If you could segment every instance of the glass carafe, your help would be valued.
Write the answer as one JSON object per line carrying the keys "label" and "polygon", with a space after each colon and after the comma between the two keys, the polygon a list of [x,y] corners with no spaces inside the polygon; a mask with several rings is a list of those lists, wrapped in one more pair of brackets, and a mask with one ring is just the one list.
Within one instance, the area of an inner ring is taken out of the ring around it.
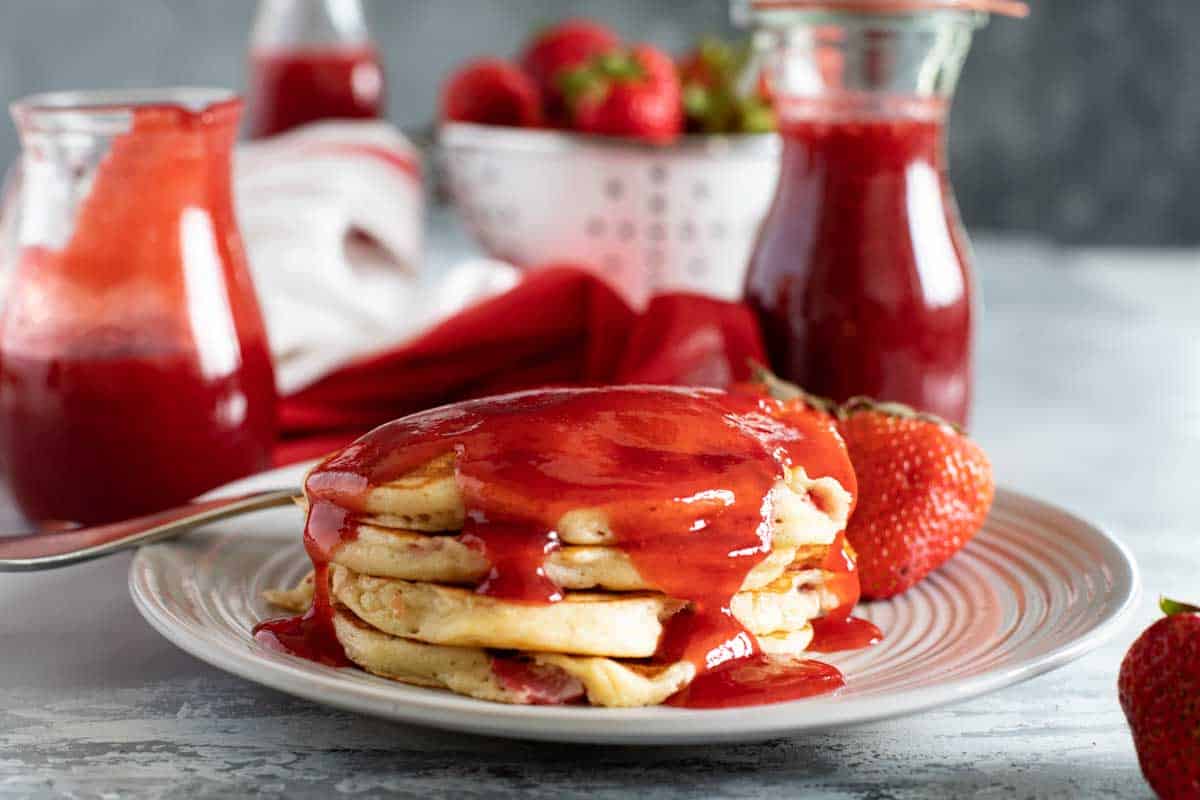
{"label": "glass carafe", "polygon": [[[982,9],[997,3],[938,1],[785,2],[753,2],[751,14],[775,99],[784,146],[779,184],[749,267],[744,297],[759,315],[774,371],[812,391],[841,401],[858,394],[901,402],[965,425],[971,404],[973,309],[970,251],[947,177],[945,141],[948,108],[974,30],[988,19]],[[1000,3],[1000,11],[1019,10],[1020,4]]]}
{"label": "glass carafe", "polygon": [[273,135],[312,121],[334,118],[377,118],[383,113],[384,79],[380,56],[369,36],[361,0],[260,0],[251,39],[247,96],[250,136],[255,138]]}
{"label": "glass carafe", "polygon": [[28,97],[11,106],[23,147],[17,190],[5,214],[7,285],[0,325],[0,455],[15,499],[30,519],[104,522],[161,509],[267,466],[274,433],[275,391],[267,341],[233,212],[230,165],[241,105],[235,94],[221,90],[180,89],[147,91],[61,93]]}

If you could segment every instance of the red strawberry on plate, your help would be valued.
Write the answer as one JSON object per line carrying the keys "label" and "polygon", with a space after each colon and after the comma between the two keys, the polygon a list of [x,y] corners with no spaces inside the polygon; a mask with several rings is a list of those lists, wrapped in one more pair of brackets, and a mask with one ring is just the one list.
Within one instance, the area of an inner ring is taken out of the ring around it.
{"label": "red strawberry on plate", "polygon": [[1154,791],[1165,800],[1200,799],[1200,608],[1163,599],[1159,605],[1167,616],[1155,622],[1131,646],[1121,665],[1118,681],[1119,699],[1132,733],[1142,772]]}
{"label": "red strawberry on plate", "polygon": [[658,143],[671,142],[684,128],[680,84],[673,60],[662,51],[648,45],[638,45],[629,50],[594,57],[585,64],[563,73],[559,80],[569,107],[574,127],[581,131],[603,135],[631,137]]}
{"label": "red strawberry on plate", "polygon": [[558,85],[558,78],[563,71],[579,66],[596,56],[616,50],[620,45],[619,37],[612,29],[598,22],[585,19],[569,19],[540,31],[528,44],[521,58],[521,65],[537,84],[543,96],[550,117],[560,117],[564,111],[562,95]]}
{"label": "red strawberry on plate", "polygon": [[442,98],[442,119],[492,125],[524,127],[536,127],[542,123],[541,105],[538,90],[532,79],[516,66],[501,59],[483,58],[468,63],[454,72],[444,86]]}
{"label": "red strawberry on plate", "polygon": [[846,536],[857,553],[863,598],[887,598],[905,591],[960,550],[981,527],[993,501],[994,485],[990,463],[980,447],[946,422],[902,406],[856,398],[838,408],[838,428],[844,439],[859,482],[859,500],[847,527]]}

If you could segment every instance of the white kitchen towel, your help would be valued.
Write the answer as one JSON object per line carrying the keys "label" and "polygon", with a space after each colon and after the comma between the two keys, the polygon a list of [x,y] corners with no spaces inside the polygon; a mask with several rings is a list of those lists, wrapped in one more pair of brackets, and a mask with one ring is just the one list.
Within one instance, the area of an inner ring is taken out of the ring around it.
{"label": "white kitchen towel", "polygon": [[419,152],[401,133],[387,123],[371,121],[317,122],[276,137],[239,145],[235,160],[235,193],[239,223],[267,326],[281,394],[298,390],[350,359],[399,343],[473,302],[512,287],[518,271],[503,262],[477,258],[434,276],[422,273],[423,190]]}

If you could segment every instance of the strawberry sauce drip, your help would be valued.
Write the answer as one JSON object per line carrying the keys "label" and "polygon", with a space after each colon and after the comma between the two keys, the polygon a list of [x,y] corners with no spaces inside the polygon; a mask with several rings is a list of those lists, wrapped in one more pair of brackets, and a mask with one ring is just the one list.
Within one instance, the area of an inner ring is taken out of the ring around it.
{"label": "strawberry sauce drip", "polygon": [[346,667],[353,666],[337,638],[333,625],[333,611],[328,589],[328,564],[316,567],[314,574],[315,588],[312,606],[304,615],[268,620],[256,625],[252,633],[256,641],[269,649],[294,655],[332,667]]}
{"label": "strawberry sauce drip", "polygon": [[721,708],[760,705],[798,699],[833,692],[845,686],[844,677],[836,667],[819,661],[802,659],[780,660],[767,660],[760,656],[741,662],[736,662],[725,668],[701,674],[686,688],[668,700],[669,705],[691,708]]}
{"label": "strawberry sauce drip", "polygon": [[479,548],[493,567],[476,591],[482,594],[535,603],[557,602],[562,599],[561,589],[547,576],[542,565],[546,557],[559,546],[556,536],[529,536],[527,528],[517,523],[497,523],[469,519],[461,539],[465,543]]}
{"label": "strawberry sauce drip", "polygon": [[353,666],[336,635],[333,623],[333,608],[329,591],[328,568],[334,549],[343,542],[352,540],[358,533],[352,517],[345,511],[330,502],[314,502],[307,514],[304,539],[306,550],[314,565],[314,591],[312,605],[306,613],[299,616],[265,621],[254,628],[253,633],[255,640],[271,649],[292,654],[333,667]]}
{"label": "strawberry sauce drip", "polygon": [[[835,668],[797,660],[784,669],[761,658],[755,638],[728,611],[748,573],[771,551],[771,490],[792,464],[801,465],[813,479],[828,476],[853,487],[853,474],[841,443],[829,426],[816,417],[782,421],[773,415],[772,401],[713,390],[645,387],[561,389],[526,392],[456,404],[412,415],[382,426],[321,463],[309,474],[304,488],[313,505],[305,527],[308,550],[320,572],[339,542],[353,535],[353,515],[363,512],[370,489],[398,478],[451,451],[456,454],[456,479],[467,510],[462,539],[483,549],[494,569],[476,591],[513,602],[556,603],[563,593],[543,572],[545,557],[559,545],[559,522],[566,513],[590,510],[606,521],[612,545],[623,550],[643,577],[660,592],[689,603],[667,623],[655,662],[691,660],[701,677],[677,704],[715,707],[717,694],[737,699],[728,704],[771,702],[835,690],[843,684]],[[331,615],[327,596],[318,595],[311,616]]]}
{"label": "strawberry sauce drip", "polygon": [[807,649],[813,652],[827,653],[848,650],[861,649],[882,641],[883,635],[879,628],[869,621],[861,618],[847,616],[839,617],[830,615],[812,621],[814,637]]}
{"label": "strawberry sauce drip", "polygon": [[838,534],[820,568],[831,574],[823,585],[824,589],[836,595],[840,604],[824,616],[811,622],[814,636],[807,649],[813,652],[825,653],[864,648],[882,641],[883,635],[879,628],[867,620],[850,616],[860,597],[860,585],[855,563],[847,548],[844,530]]}
{"label": "strawberry sauce drip", "polygon": [[828,576],[823,585],[824,590],[835,595],[839,601],[838,605],[826,614],[825,618],[842,620],[847,619],[860,599],[861,591],[859,578],[854,560],[849,552],[844,531],[838,533],[820,567]]}

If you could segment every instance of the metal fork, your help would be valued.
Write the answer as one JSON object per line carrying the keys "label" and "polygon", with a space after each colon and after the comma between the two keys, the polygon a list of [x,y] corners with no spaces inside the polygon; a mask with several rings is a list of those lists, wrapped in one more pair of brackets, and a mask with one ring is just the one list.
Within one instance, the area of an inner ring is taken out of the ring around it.
{"label": "metal fork", "polygon": [[174,537],[204,524],[273,507],[291,504],[298,493],[291,489],[275,489],[228,497],[197,501],[163,511],[110,524],[10,536],[0,535],[0,572],[36,571],[61,567],[106,556],[124,550]]}

